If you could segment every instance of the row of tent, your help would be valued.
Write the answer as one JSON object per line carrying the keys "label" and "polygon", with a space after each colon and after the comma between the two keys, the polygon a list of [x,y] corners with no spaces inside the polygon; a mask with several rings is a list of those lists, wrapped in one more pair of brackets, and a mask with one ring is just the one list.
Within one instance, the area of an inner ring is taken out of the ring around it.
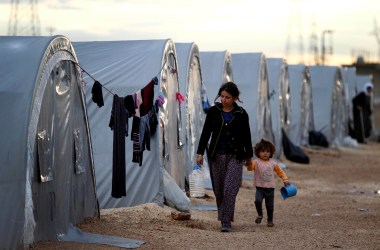
{"label": "row of tent", "polygon": [[[63,35],[50,37],[0,37],[0,113],[2,120],[0,127],[0,198],[2,202],[0,218],[0,249],[12,249],[21,248],[40,240],[56,240],[58,235],[64,235],[70,225],[75,225],[87,217],[100,216],[99,209],[126,207],[152,202],[162,205],[168,199],[165,178],[169,177],[179,190],[184,191],[186,187],[186,179],[196,161],[196,149],[208,105],[212,105],[221,83],[228,81],[236,82],[241,92],[242,105],[249,113],[253,144],[263,138],[274,141],[277,147],[277,159],[282,155],[282,130],[296,146],[308,146],[308,133],[312,130],[321,131],[331,145],[342,146],[344,137],[348,135],[349,104],[355,90],[355,69],[323,66],[288,65],[284,58],[268,58],[262,53],[248,53],[232,54],[227,51],[201,52],[195,43],[174,43],[171,39],[149,40],[72,42]],[[133,143],[126,138],[125,158],[126,196],[121,198],[111,197],[113,163],[113,131],[108,127],[114,95],[125,96],[139,91],[155,77],[159,80],[154,89],[154,101],[160,96],[164,101],[158,112],[157,132],[151,137],[150,150],[145,152],[142,167],[132,161]],[[100,107],[92,100],[92,90],[95,80],[103,85],[104,106]],[[178,100],[178,92],[186,97],[183,102]]]}

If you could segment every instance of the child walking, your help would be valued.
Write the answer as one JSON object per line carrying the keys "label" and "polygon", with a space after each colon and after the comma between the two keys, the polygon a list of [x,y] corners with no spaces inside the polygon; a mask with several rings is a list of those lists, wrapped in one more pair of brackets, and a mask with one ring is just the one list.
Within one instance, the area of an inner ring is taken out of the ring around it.
{"label": "child walking", "polygon": [[252,164],[248,165],[247,168],[248,171],[253,171],[254,177],[254,185],[256,188],[255,205],[258,215],[254,223],[260,224],[263,218],[263,212],[262,205],[264,198],[267,214],[267,227],[274,227],[273,219],[274,207],[274,197],[275,183],[274,172],[284,181],[284,185],[290,185],[287,175],[275,161],[271,159],[275,151],[275,146],[271,142],[261,138],[261,141],[255,145],[254,149],[254,153],[257,157],[257,159],[252,160]]}

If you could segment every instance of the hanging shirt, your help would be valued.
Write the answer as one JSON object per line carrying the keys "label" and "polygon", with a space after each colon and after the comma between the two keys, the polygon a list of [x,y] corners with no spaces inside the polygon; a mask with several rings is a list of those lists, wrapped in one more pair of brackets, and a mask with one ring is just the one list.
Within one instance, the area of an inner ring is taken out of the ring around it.
{"label": "hanging shirt", "polygon": [[125,166],[126,168],[125,159],[125,137],[128,133],[126,127],[127,129],[128,116],[127,112],[124,106],[124,98],[119,97],[115,94],[114,96],[109,127],[114,131],[113,140],[113,158],[112,165],[113,163],[112,183],[112,187],[111,196],[115,198],[121,198],[122,196],[126,196],[125,175]]}

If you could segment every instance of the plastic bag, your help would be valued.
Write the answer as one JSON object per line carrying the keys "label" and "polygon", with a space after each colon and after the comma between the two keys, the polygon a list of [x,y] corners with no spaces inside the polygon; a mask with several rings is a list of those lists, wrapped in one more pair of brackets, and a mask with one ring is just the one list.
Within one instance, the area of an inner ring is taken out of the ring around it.
{"label": "plastic bag", "polygon": [[163,168],[162,169],[163,173],[164,199],[168,206],[172,207],[180,211],[185,212],[190,212],[191,207],[191,203],[190,199],[186,196],[185,192],[182,191],[167,171]]}

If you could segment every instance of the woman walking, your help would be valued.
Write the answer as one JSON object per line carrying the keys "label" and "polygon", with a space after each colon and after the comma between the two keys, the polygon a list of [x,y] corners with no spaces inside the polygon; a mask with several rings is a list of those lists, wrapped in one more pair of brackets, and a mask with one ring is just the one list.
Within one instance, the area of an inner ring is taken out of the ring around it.
{"label": "woman walking", "polygon": [[[235,102],[240,101],[239,96],[240,92],[236,84],[232,82],[227,82],[221,86],[215,99],[214,103],[215,105],[209,108],[202,131],[197,151],[197,165],[203,165],[203,156],[206,149],[210,168],[210,173],[213,189],[216,199],[218,214],[218,220],[221,221],[222,232],[229,232],[231,229],[231,224],[234,220],[235,202],[242,180],[243,165],[250,165],[253,154],[249,121],[249,117],[246,111]],[[220,102],[215,101],[220,97]]]}

